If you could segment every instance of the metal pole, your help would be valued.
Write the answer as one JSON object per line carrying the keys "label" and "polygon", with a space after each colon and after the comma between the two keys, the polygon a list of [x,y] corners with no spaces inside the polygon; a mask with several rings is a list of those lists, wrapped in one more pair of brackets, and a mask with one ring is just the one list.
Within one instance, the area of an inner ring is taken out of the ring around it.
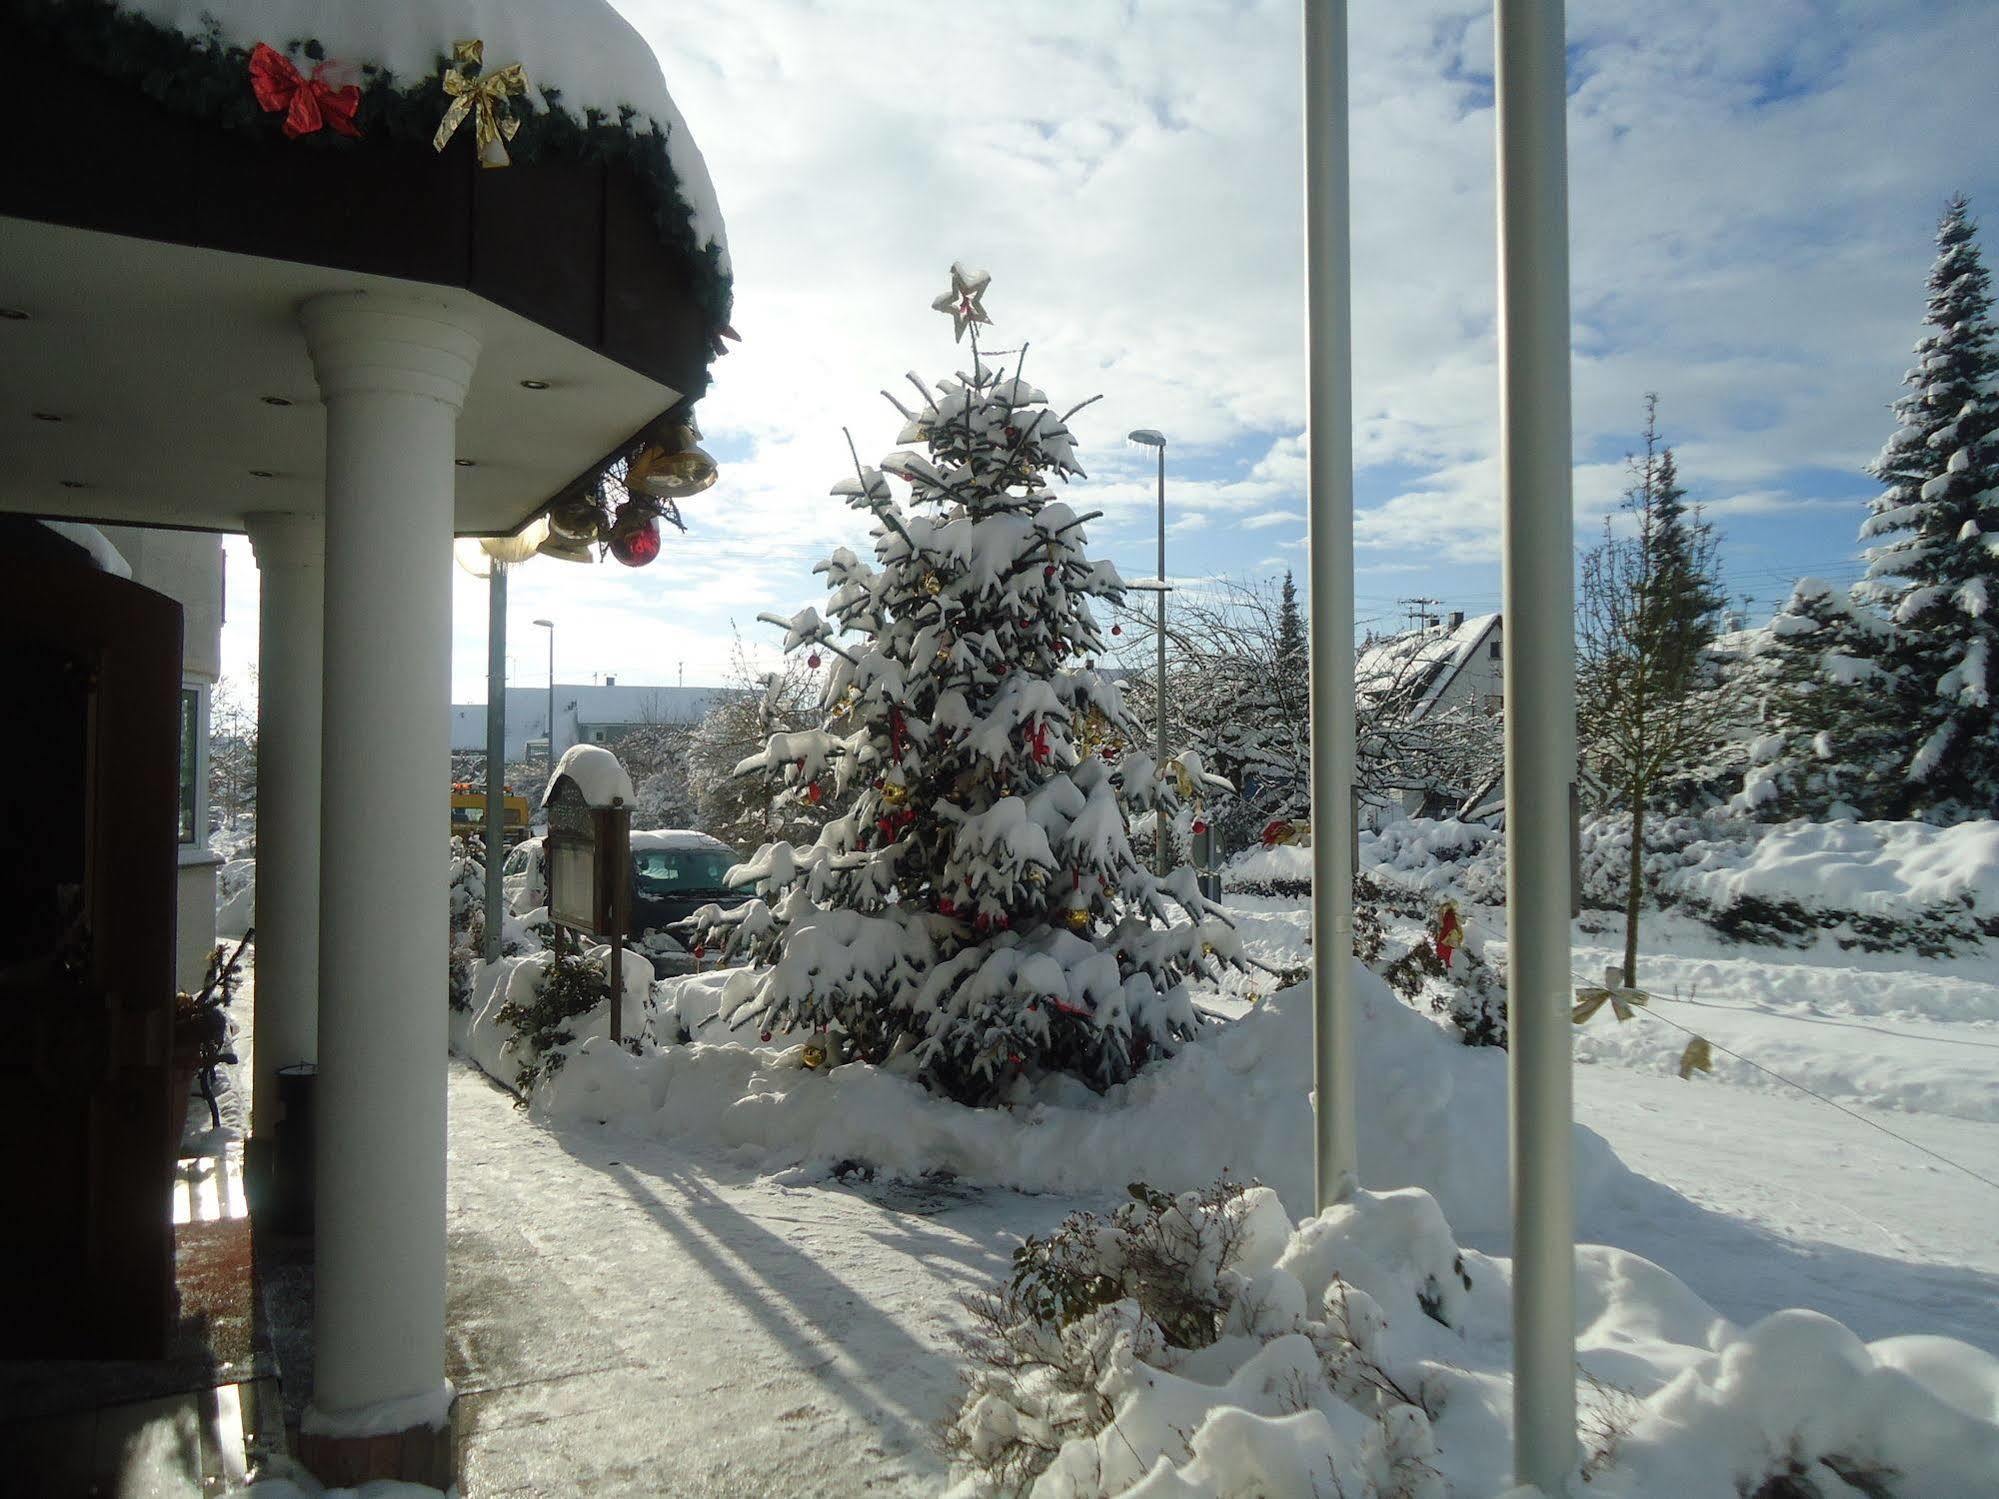
{"label": "metal pole", "polygon": [[483,958],[489,963],[499,960],[504,907],[502,866],[504,862],[505,696],[505,655],[507,568],[497,560],[489,560],[489,624],[485,834],[486,850]]}
{"label": "metal pole", "polygon": [[1316,1109],[1315,1176],[1317,1205],[1321,1210],[1349,1197],[1358,1185],[1356,1088],[1353,1041],[1353,862],[1350,842],[1355,741],[1353,614],[1351,319],[1350,313],[1347,20],[1345,0],[1307,0],[1304,8],[1305,96],[1306,278],[1308,313],[1308,490],[1311,789],[1313,829],[1314,1072]]}
{"label": "metal pole", "polygon": [[1514,1230],[1514,1477],[1552,1496],[1564,1494],[1576,1462],[1571,1040],[1569,793],[1575,766],[1572,465],[1565,120],[1564,7],[1561,0],[1495,0],[1500,283],[1505,747],[1508,865],[1511,1148]]}
{"label": "metal pole", "polygon": [[[1165,543],[1165,446],[1163,440],[1158,446],[1158,579],[1156,637],[1156,736],[1155,765],[1160,774],[1165,772],[1167,729]],[[1168,873],[1169,865],[1166,820],[1161,812],[1155,809],[1155,872],[1162,878]]]}

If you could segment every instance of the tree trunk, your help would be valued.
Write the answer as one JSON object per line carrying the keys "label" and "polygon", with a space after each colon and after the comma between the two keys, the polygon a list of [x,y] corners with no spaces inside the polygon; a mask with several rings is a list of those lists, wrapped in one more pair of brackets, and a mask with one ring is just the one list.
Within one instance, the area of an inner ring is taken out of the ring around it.
{"label": "tree trunk", "polygon": [[1643,881],[1642,872],[1644,854],[1643,841],[1645,818],[1645,798],[1634,789],[1632,800],[1631,833],[1626,904],[1626,926],[1622,981],[1625,988],[1636,988],[1636,967]]}

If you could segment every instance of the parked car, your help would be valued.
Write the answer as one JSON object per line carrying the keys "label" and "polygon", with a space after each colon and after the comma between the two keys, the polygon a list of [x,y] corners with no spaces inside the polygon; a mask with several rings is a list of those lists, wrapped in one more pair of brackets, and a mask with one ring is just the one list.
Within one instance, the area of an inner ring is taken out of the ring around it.
{"label": "parked car", "polygon": [[732,847],[707,834],[692,830],[634,831],[631,835],[634,870],[632,914],[635,939],[657,949],[660,936],[672,936],[665,929],[692,916],[695,911],[708,904],[735,905],[751,897],[750,886],[730,886],[726,878],[731,867],[741,862]]}
{"label": "parked car", "polygon": [[[749,886],[730,886],[725,876],[740,859],[730,845],[696,830],[635,830],[630,834],[633,860],[632,942],[655,950],[674,951],[680,946],[666,929],[709,903],[728,905],[750,898]],[[542,837],[527,839],[512,850],[502,870],[508,908],[517,916],[547,905],[548,895]]]}

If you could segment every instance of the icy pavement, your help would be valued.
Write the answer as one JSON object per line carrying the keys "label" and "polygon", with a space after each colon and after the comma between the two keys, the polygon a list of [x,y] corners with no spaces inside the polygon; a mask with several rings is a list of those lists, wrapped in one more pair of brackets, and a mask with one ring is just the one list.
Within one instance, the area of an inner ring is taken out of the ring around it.
{"label": "icy pavement", "polygon": [[887,1183],[780,1185],[713,1156],[597,1128],[542,1129],[513,1107],[513,1098],[468,1064],[454,1061],[451,1076],[449,1373],[461,1392],[461,1479],[468,1494],[575,1493],[695,1496],[936,1494],[946,1470],[929,1445],[929,1428],[952,1408],[959,1362],[949,1334],[966,1324],[958,1299],[997,1280],[1021,1234],[1045,1231],[1079,1204],[1073,1199]]}

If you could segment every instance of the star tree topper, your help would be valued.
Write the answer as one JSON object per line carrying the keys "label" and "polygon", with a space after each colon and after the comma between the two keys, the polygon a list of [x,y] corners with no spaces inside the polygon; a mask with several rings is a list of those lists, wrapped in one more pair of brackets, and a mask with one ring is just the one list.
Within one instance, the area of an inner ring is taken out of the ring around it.
{"label": "star tree topper", "polygon": [[982,271],[967,271],[961,263],[953,263],[951,270],[952,289],[936,298],[932,304],[934,309],[952,316],[954,323],[954,340],[961,341],[968,326],[991,323],[982,306],[982,297],[991,280],[989,273]]}

